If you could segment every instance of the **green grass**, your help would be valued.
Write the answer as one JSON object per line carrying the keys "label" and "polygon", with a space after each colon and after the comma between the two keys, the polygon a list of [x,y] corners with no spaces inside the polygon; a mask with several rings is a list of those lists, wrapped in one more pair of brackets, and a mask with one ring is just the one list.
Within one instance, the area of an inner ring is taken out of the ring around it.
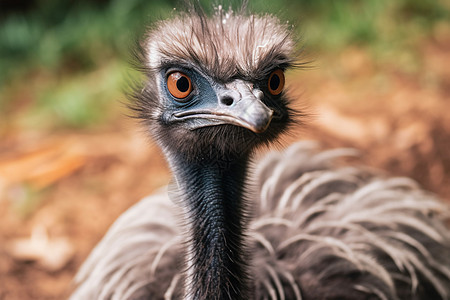
{"label": "green grass", "polygon": [[[101,5],[86,1],[41,0],[32,11],[10,14],[0,20],[0,119],[4,121],[0,126],[16,126],[46,129],[91,127],[109,120],[121,96],[120,88],[123,84],[123,76],[127,71],[126,62],[130,48],[149,22],[169,16],[173,7],[177,6],[176,1],[120,0],[103,1]],[[285,0],[271,1],[255,0],[250,2],[250,8],[257,12],[272,12],[298,26],[296,30],[303,36],[308,49],[321,55],[333,55],[351,45],[365,48],[377,59],[388,61],[414,71],[413,65],[417,45],[429,35],[437,24],[450,21],[450,6],[445,0],[303,0],[291,1]]]}
{"label": "green grass", "polygon": [[113,0],[105,6],[96,6],[83,2],[69,6],[63,1],[44,1],[45,4],[26,14],[13,14],[6,17],[0,24],[0,124],[0,128],[11,124],[40,129],[75,127],[84,127],[99,123],[111,113],[110,106],[115,107],[121,95],[120,90],[127,67],[125,62],[130,49],[146,25],[155,19],[164,18],[171,10],[171,4],[167,2],[155,2],[136,0]]}
{"label": "green grass", "polygon": [[64,127],[78,128],[95,125],[95,123],[108,120],[110,113],[114,110],[108,106],[116,107],[120,104],[117,100],[121,98],[121,91],[120,87],[123,82],[122,74],[126,72],[126,67],[117,63],[116,60],[111,63],[104,66],[98,70],[65,78],[59,82],[48,83],[37,95],[36,100],[31,109],[34,113],[30,116],[22,120],[24,126],[34,128],[38,127],[45,128],[51,128],[54,123]]}

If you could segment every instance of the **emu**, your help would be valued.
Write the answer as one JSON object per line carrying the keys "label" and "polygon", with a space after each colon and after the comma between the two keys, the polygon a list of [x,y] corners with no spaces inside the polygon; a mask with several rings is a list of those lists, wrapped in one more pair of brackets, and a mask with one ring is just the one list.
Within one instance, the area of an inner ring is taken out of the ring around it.
{"label": "emu", "polygon": [[361,167],[343,166],[334,162],[337,158],[354,154],[350,149],[338,149],[319,152],[313,143],[305,142],[295,144],[282,153],[271,152],[256,165],[251,159],[255,150],[274,141],[302,116],[292,108],[288,92],[284,90],[284,72],[297,65],[294,39],[288,26],[271,15],[253,15],[243,11],[225,11],[219,7],[210,17],[197,7],[178,13],[171,19],[157,23],[147,34],[141,45],[140,57],[146,81],[133,93],[135,111],[164,153],[175,178],[174,183],[166,190],[142,200],[123,214],[93,251],[76,276],[76,289],[70,299],[412,299],[450,299],[450,233],[447,227],[450,215],[448,207],[407,178],[387,178]]}

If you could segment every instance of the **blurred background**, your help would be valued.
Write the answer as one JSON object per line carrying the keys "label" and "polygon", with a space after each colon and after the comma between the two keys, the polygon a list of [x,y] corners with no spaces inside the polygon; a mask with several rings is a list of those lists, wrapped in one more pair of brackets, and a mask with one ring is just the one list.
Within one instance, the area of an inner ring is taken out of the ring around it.
{"label": "blurred background", "polygon": [[[82,262],[110,225],[123,211],[141,198],[167,183],[171,179],[162,155],[135,120],[127,117],[126,99],[122,94],[130,80],[139,80],[139,74],[130,67],[130,50],[151,22],[169,17],[179,1],[121,0],[0,0],[0,299],[62,299],[67,297],[72,277]],[[361,149],[360,162],[395,175],[412,177],[427,189],[445,199],[450,199],[450,3],[446,0],[320,0],[274,1],[251,0],[251,11],[273,13],[293,25],[305,48],[304,60],[312,60],[308,68],[287,73],[287,81],[293,95],[298,98],[296,105],[309,114],[304,126],[295,129],[284,140],[285,145],[301,139],[317,139],[324,147],[349,146]],[[205,7],[213,7],[206,0]]]}

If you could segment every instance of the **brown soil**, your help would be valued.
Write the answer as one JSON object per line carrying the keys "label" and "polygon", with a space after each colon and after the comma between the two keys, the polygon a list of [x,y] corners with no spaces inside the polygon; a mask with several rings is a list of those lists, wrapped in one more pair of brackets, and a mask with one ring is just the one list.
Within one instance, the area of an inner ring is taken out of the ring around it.
{"label": "brown soil", "polygon": [[[141,198],[169,182],[170,175],[162,155],[132,120],[121,117],[107,128],[96,132],[67,132],[55,134],[30,131],[10,132],[0,143],[0,299],[61,299],[67,297],[71,280],[77,269],[114,220],[126,209]],[[361,162],[393,174],[412,177],[427,189],[446,199],[450,199],[450,103],[450,51],[449,42],[444,43],[428,42],[420,51],[420,69],[410,73],[400,71],[387,64],[376,63],[365,52],[358,49],[348,49],[339,56],[316,62],[317,68],[288,74],[292,94],[300,98],[297,105],[309,115],[305,120],[306,125],[293,130],[284,140],[286,145],[301,139],[319,140],[325,147],[354,147],[362,151]],[[14,246],[23,241],[28,253],[22,254]],[[61,250],[55,250],[58,243],[65,245]]]}

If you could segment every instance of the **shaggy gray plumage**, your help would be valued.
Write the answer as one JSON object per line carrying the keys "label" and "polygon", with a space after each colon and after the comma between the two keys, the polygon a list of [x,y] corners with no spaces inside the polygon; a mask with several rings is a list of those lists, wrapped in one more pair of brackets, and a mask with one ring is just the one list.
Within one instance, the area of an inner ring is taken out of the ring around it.
{"label": "shaggy gray plumage", "polygon": [[[293,66],[294,44],[287,26],[271,16],[257,16],[218,9],[213,17],[207,17],[200,11],[178,14],[171,20],[158,23],[148,34],[142,46],[142,57],[146,80],[133,96],[137,99],[136,111],[165,153],[176,179],[176,200],[172,203],[166,192],[144,199],[122,215],[94,250],[76,277],[77,288],[71,300],[135,299],[317,299],[450,299],[450,233],[445,224],[449,221],[449,208],[419,188],[412,180],[404,178],[386,179],[361,168],[333,166],[334,159],[346,155],[354,155],[354,151],[345,149],[317,152],[314,145],[305,142],[293,145],[285,153],[273,153],[264,158],[250,177],[256,181],[244,186],[249,157],[257,146],[271,142],[291,124],[295,115],[286,92],[269,94],[270,74]],[[173,98],[168,92],[167,79],[173,70],[191,75],[194,88],[187,99]],[[260,127],[254,111],[263,112],[264,127]],[[235,116],[253,118],[241,128],[241,120]],[[185,111],[197,113],[183,118]],[[231,102],[224,101],[224,94]]]}
{"label": "shaggy gray plumage", "polygon": [[[450,234],[444,224],[450,220],[450,212],[448,207],[417,187],[415,182],[407,178],[385,178],[356,167],[334,167],[332,163],[336,157],[355,154],[351,149],[340,149],[318,152],[314,143],[302,142],[292,146],[283,153],[271,153],[260,162],[253,178],[258,178],[258,183],[250,193],[256,206],[247,236],[251,240],[252,284],[254,299],[450,299]],[[145,198],[127,211],[118,219],[84,264],[76,279],[80,285],[71,299],[181,299],[183,283],[183,236],[179,226],[177,206],[171,202],[165,190],[156,195]]]}

